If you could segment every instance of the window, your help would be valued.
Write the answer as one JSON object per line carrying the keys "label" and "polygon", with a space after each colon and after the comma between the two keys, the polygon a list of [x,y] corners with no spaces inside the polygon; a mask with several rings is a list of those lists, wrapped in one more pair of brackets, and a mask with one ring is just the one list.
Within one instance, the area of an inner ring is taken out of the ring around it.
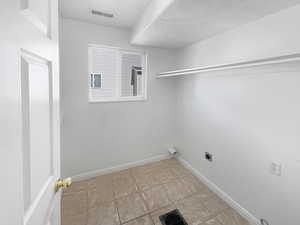
{"label": "window", "polygon": [[88,51],[89,57],[89,102],[130,101],[146,100],[146,71],[146,54],[142,52],[121,49],[117,48],[93,45],[89,45]]}
{"label": "window", "polygon": [[93,74],[92,72],[91,77],[91,88],[101,88],[101,82],[102,84],[101,78],[101,74]]}

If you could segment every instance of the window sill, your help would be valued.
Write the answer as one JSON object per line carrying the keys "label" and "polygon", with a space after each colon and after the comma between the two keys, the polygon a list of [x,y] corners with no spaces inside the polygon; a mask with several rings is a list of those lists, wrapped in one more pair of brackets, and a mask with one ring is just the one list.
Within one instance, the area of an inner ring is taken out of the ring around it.
{"label": "window sill", "polygon": [[99,100],[93,99],[89,99],[89,103],[93,104],[94,103],[108,103],[125,102],[134,102],[143,101],[147,101],[147,98],[145,97],[135,97],[137,98],[127,97],[129,98],[123,97],[125,98],[115,99]]}

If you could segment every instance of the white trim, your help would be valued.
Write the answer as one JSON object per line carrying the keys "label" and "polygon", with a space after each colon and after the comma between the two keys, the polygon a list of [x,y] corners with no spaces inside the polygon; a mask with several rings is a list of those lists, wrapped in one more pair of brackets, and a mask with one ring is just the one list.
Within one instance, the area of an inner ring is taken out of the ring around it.
{"label": "white trim", "polygon": [[88,47],[103,48],[107,48],[115,50],[119,50],[130,53],[134,54],[135,52],[138,55],[146,55],[148,54],[147,51],[140,49],[142,50],[136,49],[132,49],[120,47],[112,46],[108,45],[96,44],[88,44]]}
{"label": "white trim", "polygon": [[40,20],[40,19],[36,14],[35,12],[34,12],[30,9],[29,0],[21,0],[21,4],[20,11],[23,16],[31,23],[39,29],[43,34],[48,35],[49,38],[50,36],[50,29],[51,23],[50,19],[51,13],[51,5],[49,0],[47,5],[48,9],[47,23],[46,24]]}
{"label": "white trim", "polygon": [[253,215],[252,214],[233,199],[219,187],[202,174],[201,172],[196,169],[184,159],[180,156],[176,158],[188,169],[200,180],[208,186],[210,190],[214,192],[216,194],[227,203],[234,209],[242,216],[252,225],[260,225],[260,221]]}
{"label": "white trim", "polygon": [[24,49],[21,49],[20,52],[21,57],[27,61],[29,63],[39,64],[40,65],[44,65],[48,66],[50,64],[50,60],[47,59],[39,56]]}
{"label": "white trim", "polygon": [[102,169],[98,170],[91,171],[84,173],[79,174],[74,176],[72,176],[72,180],[75,181],[79,181],[84,180],[98,176],[115,172],[138,166],[144,165],[149,163],[156,162],[162,160],[167,159],[171,157],[169,154],[162,154],[153,157],[137,161],[123,164],[121,165],[116,166]]}
{"label": "white trim", "polygon": [[143,93],[142,94],[146,101],[148,97],[148,71],[149,73],[148,65],[149,67],[148,62],[148,55],[147,51],[144,55],[143,59],[144,61],[142,63],[144,67],[144,74],[143,85],[142,89]]}
{"label": "white trim", "polygon": [[24,215],[24,224],[27,225],[34,213],[34,212],[39,205],[42,199],[49,189],[50,185],[52,184],[54,180],[54,176],[50,176],[44,184],[43,186],[36,197],[35,198],[31,203],[29,207],[26,211]]}
{"label": "white trim", "polygon": [[103,100],[97,100],[89,98],[89,103],[107,103],[122,102],[126,102],[143,101],[147,101],[147,98],[143,96],[144,97],[136,96],[129,97],[131,96],[127,97],[123,97],[110,100],[111,99]]}

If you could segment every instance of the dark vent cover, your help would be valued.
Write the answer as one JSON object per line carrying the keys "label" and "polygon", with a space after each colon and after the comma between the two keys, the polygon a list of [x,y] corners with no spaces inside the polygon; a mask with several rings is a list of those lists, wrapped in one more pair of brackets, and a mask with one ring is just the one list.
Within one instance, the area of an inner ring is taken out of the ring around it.
{"label": "dark vent cover", "polygon": [[100,11],[96,10],[91,10],[91,13],[95,15],[104,16],[105,17],[112,18],[115,16],[113,14]]}
{"label": "dark vent cover", "polygon": [[161,220],[162,225],[188,225],[181,214],[178,209],[173,210],[163,215],[159,216],[160,222]]}

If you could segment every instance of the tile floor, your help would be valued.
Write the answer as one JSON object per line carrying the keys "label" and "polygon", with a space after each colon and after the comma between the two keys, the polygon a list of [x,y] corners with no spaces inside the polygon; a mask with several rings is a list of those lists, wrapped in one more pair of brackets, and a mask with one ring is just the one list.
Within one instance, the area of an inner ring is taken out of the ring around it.
{"label": "tile floor", "polygon": [[157,162],[98,177],[84,181],[76,182],[68,189],[63,193],[62,202],[62,225],[151,225],[161,225],[158,217],[163,214],[178,208],[186,220],[189,225],[250,225],[245,220],[212,192],[186,169],[175,159],[168,159]]}

